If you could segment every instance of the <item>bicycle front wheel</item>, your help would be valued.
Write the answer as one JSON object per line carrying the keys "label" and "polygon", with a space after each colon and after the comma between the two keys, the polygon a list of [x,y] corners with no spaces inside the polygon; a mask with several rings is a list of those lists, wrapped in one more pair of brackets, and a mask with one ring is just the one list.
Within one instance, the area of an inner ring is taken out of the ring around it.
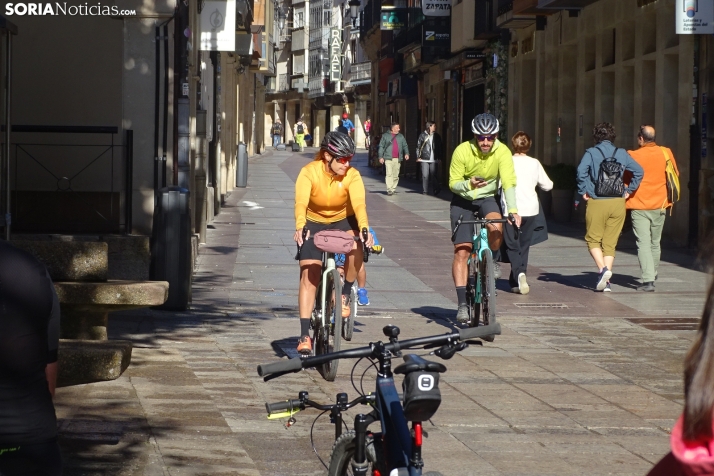
{"label": "bicycle front wheel", "polygon": [[[320,355],[339,351],[341,342],[342,317],[341,310],[341,279],[338,270],[332,270],[332,272],[328,273],[325,280],[325,302],[323,307],[324,311],[324,326],[321,325],[315,332],[315,354]],[[325,380],[333,382],[337,374],[338,360],[325,363],[317,368]]]}
{"label": "bicycle front wheel", "polygon": [[[356,449],[356,433],[352,430],[342,434],[335,442],[333,446],[328,472],[328,476],[339,476],[352,475],[352,464]],[[380,471],[380,473],[386,475],[385,465],[383,459],[377,456],[378,451],[375,446],[373,436],[368,434],[366,438],[365,446],[365,450],[368,467],[367,474],[372,474],[375,469]],[[380,456],[382,451],[379,451]]]}
{"label": "bicycle front wheel", "polygon": [[357,295],[356,288],[354,285],[351,290],[350,297],[350,316],[343,320],[342,333],[342,337],[347,341],[351,341],[353,336],[354,326],[355,321],[357,314]]}
{"label": "bicycle front wheel", "polygon": [[481,321],[485,326],[496,322],[496,289],[495,280],[494,259],[491,250],[486,250],[483,254],[483,260],[481,264],[482,276],[482,293],[481,316]]}

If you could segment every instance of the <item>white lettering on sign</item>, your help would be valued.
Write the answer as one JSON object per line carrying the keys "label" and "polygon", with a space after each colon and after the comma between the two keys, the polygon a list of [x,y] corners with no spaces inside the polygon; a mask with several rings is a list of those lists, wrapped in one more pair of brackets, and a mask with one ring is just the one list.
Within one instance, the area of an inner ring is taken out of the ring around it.
{"label": "white lettering on sign", "polygon": [[422,12],[424,16],[429,16],[433,17],[437,16],[446,17],[451,15],[451,0],[422,0]]}
{"label": "white lettering on sign", "polygon": [[330,54],[330,81],[341,81],[341,69],[342,63],[341,58],[342,40],[341,36],[343,31],[335,28],[330,31],[330,38],[329,42]]}

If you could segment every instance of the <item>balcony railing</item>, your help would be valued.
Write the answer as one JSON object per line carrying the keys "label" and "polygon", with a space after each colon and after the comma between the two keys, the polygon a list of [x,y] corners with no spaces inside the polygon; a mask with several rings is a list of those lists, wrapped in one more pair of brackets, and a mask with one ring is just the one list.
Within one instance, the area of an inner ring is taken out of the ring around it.
{"label": "balcony railing", "polygon": [[317,49],[321,48],[326,50],[328,49],[329,33],[329,28],[325,27],[320,27],[316,28],[310,28],[309,37],[309,50]]}

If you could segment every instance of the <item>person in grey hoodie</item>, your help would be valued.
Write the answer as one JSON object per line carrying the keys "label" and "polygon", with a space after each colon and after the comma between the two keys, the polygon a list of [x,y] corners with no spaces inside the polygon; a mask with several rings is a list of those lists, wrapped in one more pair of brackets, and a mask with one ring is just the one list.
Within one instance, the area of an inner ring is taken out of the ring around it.
{"label": "person in grey hoodie", "polygon": [[[596,125],[593,129],[593,138],[595,146],[587,149],[577,169],[578,192],[586,202],[586,232],[585,239],[592,257],[598,269],[596,291],[611,292],[609,281],[612,275],[616,247],[626,216],[625,200],[638,188],[644,174],[642,167],[623,149],[617,148],[612,144],[617,135],[612,124],[604,122]],[[622,176],[626,170],[633,174],[628,186],[624,186]],[[614,158],[616,164],[612,164]],[[612,173],[613,168],[616,172]]]}

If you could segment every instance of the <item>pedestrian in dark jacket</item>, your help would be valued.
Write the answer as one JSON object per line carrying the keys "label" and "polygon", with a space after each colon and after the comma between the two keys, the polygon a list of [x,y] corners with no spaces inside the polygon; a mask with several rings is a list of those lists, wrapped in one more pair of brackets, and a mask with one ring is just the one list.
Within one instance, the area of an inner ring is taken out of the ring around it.
{"label": "pedestrian in dark jacket", "polygon": [[426,128],[419,137],[417,144],[417,162],[421,162],[422,172],[423,194],[427,194],[430,180],[431,181],[434,193],[434,195],[438,195],[440,191],[440,186],[437,175],[437,166],[441,159],[442,149],[441,137],[436,132],[436,124],[432,121],[426,121]]}
{"label": "pedestrian in dark jacket", "polygon": [[[615,255],[615,250],[626,216],[625,200],[638,188],[643,176],[643,168],[623,149],[617,148],[613,145],[616,135],[614,127],[609,123],[598,123],[593,130],[593,138],[595,146],[587,149],[577,169],[578,192],[587,203],[586,216],[586,230],[585,241],[598,269],[598,274],[595,290],[607,292],[611,291],[609,280],[611,276]],[[632,172],[632,178],[629,185],[625,187],[622,178],[625,171]],[[619,170],[613,175],[608,175],[608,165],[613,160],[617,163],[612,165]]]}
{"label": "pedestrian in dark jacket", "polygon": [[701,476],[714,474],[714,382],[712,371],[714,367],[714,283],[709,288],[709,292],[697,334],[684,362],[684,411],[672,429],[670,440],[671,450],[648,474],[648,476]]}

